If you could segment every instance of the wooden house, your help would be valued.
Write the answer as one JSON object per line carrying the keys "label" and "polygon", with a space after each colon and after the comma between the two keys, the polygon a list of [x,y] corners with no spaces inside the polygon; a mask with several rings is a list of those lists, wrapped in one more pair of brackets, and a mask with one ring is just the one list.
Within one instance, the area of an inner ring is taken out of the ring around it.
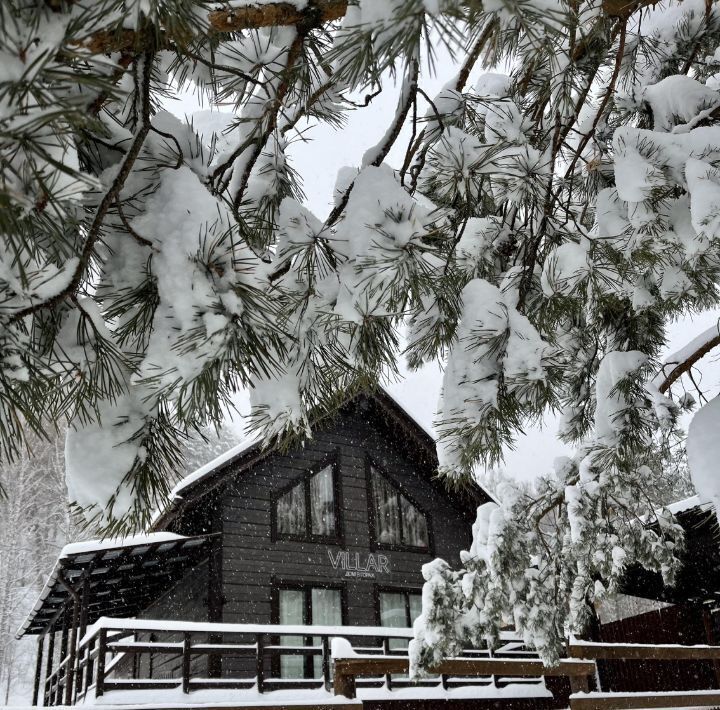
{"label": "wooden house", "polygon": [[[490,498],[478,485],[451,495],[435,477],[437,465],[434,440],[389,395],[381,391],[349,401],[335,416],[315,423],[313,439],[291,450],[263,447],[262,442],[240,446],[183,480],[146,535],[125,540],[69,545],[60,557],[39,600],[19,634],[39,636],[35,703],[68,704],[106,694],[142,690],[165,702],[182,685],[181,691],[233,689],[281,697],[295,689],[330,688],[330,644],[339,635],[352,640],[354,647],[389,654],[404,652],[421,605],[422,565],[438,557],[458,565],[460,551],[468,548],[477,506]],[[490,708],[499,698],[520,698],[513,707],[556,707],[543,681],[509,685],[488,677],[478,682],[478,697],[490,696]],[[427,702],[438,695],[452,696],[452,683],[445,678],[426,687]],[[389,675],[378,682],[385,691],[410,685],[407,679]],[[508,639],[508,652],[526,658],[521,644]],[[424,708],[418,699],[406,707]]]}

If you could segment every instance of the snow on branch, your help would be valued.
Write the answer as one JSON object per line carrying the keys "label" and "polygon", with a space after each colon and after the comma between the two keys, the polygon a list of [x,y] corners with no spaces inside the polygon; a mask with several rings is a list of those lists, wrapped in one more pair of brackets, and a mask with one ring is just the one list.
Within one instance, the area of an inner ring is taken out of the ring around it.
{"label": "snow on branch", "polygon": [[[616,589],[625,566],[638,563],[672,578],[682,535],[662,506],[676,489],[679,409],[659,395],[720,341],[720,328],[712,329],[671,358],[659,376],[649,365],[664,346],[668,322],[720,305],[720,127],[718,111],[720,12],[704,0],[582,0],[577,7],[560,0],[387,0],[199,3],[185,0],[34,4],[0,1],[0,141],[7,149],[0,164],[0,448],[12,459],[23,446],[21,420],[40,433],[49,421],[70,421],[68,490],[118,535],[143,522],[169,496],[184,438],[209,425],[219,426],[238,389],[250,390],[252,434],[303,439],[316,418],[398,372],[403,356],[411,367],[446,365],[437,423],[443,479],[459,489],[480,466],[493,466],[528,426],[561,411],[559,438],[576,449],[548,471],[528,471],[534,486],[497,483],[497,508],[478,517],[475,549],[456,570],[438,562],[428,568],[419,658],[433,659],[470,639],[493,644],[508,617],[549,661],[558,656],[566,629],[580,630],[597,600]],[[369,128],[375,138],[357,165],[338,169],[328,219],[317,218],[302,189],[328,168],[327,129],[342,129],[347,144],[362,145],[361,121],[346,122],[349,110],[373,112],[372,97],[396,80],[398,107]],[[232,106],[230,125],[199,130],[161,108],[189,88],[215,108]],[[441,91],[430,96],[428,74],[448,69]],[[311,160],[297,160],[299,141],[317,141]],[[434,64],[440,46],[452,65]],[[642,8],[642,23],[628,16]]]}
{"label": "snow on branch", "polygon": [[716,324],[712,326],[667,358],[655,380],[661,393],[665,393],[682,375],[690,371],[695,364],[720,344],[720,325]]}

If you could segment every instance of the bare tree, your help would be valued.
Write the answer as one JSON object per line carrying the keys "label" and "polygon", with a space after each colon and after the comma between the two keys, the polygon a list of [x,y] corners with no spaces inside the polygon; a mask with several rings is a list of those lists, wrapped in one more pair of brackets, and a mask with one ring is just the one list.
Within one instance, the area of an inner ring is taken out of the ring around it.
{"label": "bare tree", "polygon": [[30,447],[14,463],[5,465],[0,474],[7,496],[0,501],[0,696],[7,705],[12,693],[15,698],[29,690],[33,665],[30,661],[33,651],[32,639],[15,642],[15,633],[25,615],[31,608],[42,588],[47,574],[60,549],[73,534],[74,528],[68,506],[64,480],[63,432],[47,440],[32,435],[28,440]]}

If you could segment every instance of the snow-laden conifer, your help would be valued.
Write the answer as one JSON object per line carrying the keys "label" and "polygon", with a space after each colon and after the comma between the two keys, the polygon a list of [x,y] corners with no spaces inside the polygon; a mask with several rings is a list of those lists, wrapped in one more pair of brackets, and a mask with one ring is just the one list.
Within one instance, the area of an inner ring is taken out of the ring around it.
{"label": "snow-laden conifer", "polygon": [[[668,465],[676,466],[676,417],[688,398],[673,399],[671,387],[718,338],[713,335],[666,370],[658,363],[670,318],[717,304],[720,205],[720,20],[715,2],[583,0],[358,0],[211,3],[198,0],[8,0],[0,5],[0,230],[0,438],[4,458],[17,456],[24,443],[23,421],[36,433],[67,417],[68,488],[111,531],[145,523],[166,494],[187,436],[222,419],[223,408],[241,386],[251,389],[253,426],[270,437],[308,433],[314,413],[330,411],[345,397],[393,373],[402,354],[413,368],[437,359],[447,364],[438,416],[440,473],[460,488],[479,464],[495,464],[525,425],[552,410],[562,413],[560,435],[576,452],[531,486],[499,482],[496,503],[479,511],[472,545],[458,571],[439,561],[430,565],[413,659],[425,665],[467,638],[495,640],[503,623],[513,623],[550,661],[558,656],[565,633],[581,629],[593,602],[615,588],[628,565],[638,562],[673,580],[682,536],[669,515],[659,509],[668,488]],[[342,128],[346,112],[361,109],[397,79],[397,105],[358,165],[341,170],[328,213],[314,214],[306,202],[290,145],[318,123]],[[235,110],[227,132],[202,136],[162,108],[162,100],[188,87]],[[456,61],[438,96],[428,95],[422,84],[440,44]]]}

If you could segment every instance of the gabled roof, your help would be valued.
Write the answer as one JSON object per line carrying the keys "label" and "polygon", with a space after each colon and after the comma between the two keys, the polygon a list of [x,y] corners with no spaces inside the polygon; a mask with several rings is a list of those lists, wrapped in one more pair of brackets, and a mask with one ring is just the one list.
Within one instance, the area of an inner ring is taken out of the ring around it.
{"label": "gabled roof", "polygon": [[[277,451],[280,443],[267,446],[263,438],[252,438],[238,445],[190,474],[177,484],[171,492],[170,501],[166,509],[154,518],[152,529],[162,530],[182,511],[187,509],[226,482],[229,478],[240,474]],[[412,456],[424,463],[423,467],[435,472],[438,466],[434,435],[423,426],[384,389],[379,388],[372,392],[351,397],[334,415],[317,416],[312,423],[313,428],[320,426],[323,422],[364,403],[371,407],[378,418],[393,430],[402,432],[413,444],[405,448],[412,449]],[[453,493],[465,509],[474,517],[476,506],[493,499],[476,481],[471,481],[466,488]]]}

